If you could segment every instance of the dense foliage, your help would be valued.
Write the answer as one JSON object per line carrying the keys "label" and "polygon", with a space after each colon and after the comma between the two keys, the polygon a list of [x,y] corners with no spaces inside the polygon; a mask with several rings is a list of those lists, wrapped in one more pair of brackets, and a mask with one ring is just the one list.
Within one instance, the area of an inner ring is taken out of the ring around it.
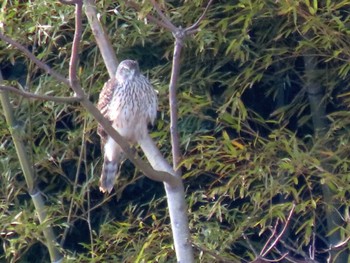
{"label": "dense foliage", "polygon": [[[350,236],[349,197],[350,184],[349,159],[349,102],[350,18],[348,1],[294,1],[239,0],[235,1],[214,1],[201,25],[201,30],[185,42],[178,88],[179,131],[183,156],[181,164],[184,175],[192,236],[198,262],[253,261],[272,236],[274,241],[285,225],[284,234],[266,257],[275,260],[288,251],[288,257],[296,259],[314,258],[323,263],[329,256],[329,242],[346,240]],[[30,100],[12,94],[16,118],[23,131],[23,138],[36,173],[38,186],[45,195],[49,217],[68,260],[79,262],[175,262],[163,186],[144,177],[126,160],[112,196],[105,196],[98,191],[97,183],[101,167],[101,151],[96,129],[97,123],[78,103],[68,104]],[[170,33],[144,19],[152,9],[148,1],[139,1],[144,8],[137,13],[123,2],[104,0],[96,4],[119,60],[129,58],[138,60],[142,71],[147,74],[159,92],[159,118],[151,133],[162,152],[170,161],[168,87],[170,78],[173,37]],[[41,231],[22,174],[5,119],[0,113],[0,261],[15,262],[47,262],[48,258]],[[27,47],[39,58],[66,76],[74,32],[74,8],[55,1],[6,1],[1,4],[0,23],[2,31]],[[41,71],[19,51],[0,41],[0,68],[7,83],[32,92],[69,97],[73,93]],[[86,92],[95,103],[100,90],[108,75],[88,24],[85,19],[80,58],[79,79]],[[188,26],[202,14],[206,1],[162,1],[166,13],[176,25]],[[331,251],[334,258],[341,252],[348,253],[349,244]],[[288,216],[295,203],[295,209],[288,222]]]}

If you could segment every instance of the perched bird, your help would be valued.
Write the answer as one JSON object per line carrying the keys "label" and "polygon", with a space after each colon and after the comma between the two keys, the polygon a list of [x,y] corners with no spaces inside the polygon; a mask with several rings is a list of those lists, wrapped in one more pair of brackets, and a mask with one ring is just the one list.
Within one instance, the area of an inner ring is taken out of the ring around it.
{"label": "perched bird", "polygon": [[[138,63],[132,60],[123,60],[118,67],[115,76],[106,82],[100,94],[97,107],[100,111],[111,123],[115,130],[131,144],[135,144],[140,139],[148,133],[148,124],[153,124],[155,120],[157,112],[157,93],[154,89],[149,81],[140,71]],[[110,193],[113,188],[120,164],[125,158],[123,151],[119,145],[108,135],[101,125],[98,125],[98,133],[101,138],[101,144],[104,155],[104,161],[101,175],[99,183],[99,187],[100,191]]]}

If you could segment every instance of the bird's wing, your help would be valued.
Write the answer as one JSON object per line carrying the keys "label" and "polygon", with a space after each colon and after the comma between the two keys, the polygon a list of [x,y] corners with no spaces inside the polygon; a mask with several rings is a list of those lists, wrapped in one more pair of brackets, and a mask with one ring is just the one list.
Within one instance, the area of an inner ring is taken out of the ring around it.
{"label": "bird's wing", "polygon": [[[99,99],[97,106],[103,116],[112,122],[112,121],[109,116],[109,105],[113,97],[114,90],[117,85],[117,81],[114,77],[105,83],[100,94]],[[97,132],[101,138],[101,146],[103,147],[107,139],[108,135],[100,124],[99,123],[97,130]]]}
{"label": "bird's wing", "polygon": [[153,126],[155,120],[157,116],[158,104],[158,95],[156,91],[155,91],[152,86],[152,93],[153,93],[151,97],[151,104],[149,110],[149,124],[150,122]]}
{"label": "bird's wing", "polygon": [[145,82],[148,87],[147,88],[147,96],[144,97],[147,99],[147,114],[146,116],[147,120],[147,124],[149,124],[153,125],[155,120],[157,116],[158,104],[158,93],[150,82],[145,76]]}

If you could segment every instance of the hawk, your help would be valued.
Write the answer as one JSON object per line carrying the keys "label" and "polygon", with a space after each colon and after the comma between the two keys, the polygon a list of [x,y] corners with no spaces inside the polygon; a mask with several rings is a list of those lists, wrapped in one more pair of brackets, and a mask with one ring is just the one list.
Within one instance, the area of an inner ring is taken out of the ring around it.
{"label": "hawk", "polygon": [[[115,76],[106,82],[100,94],[97,106],[104,117],[108,119],[115,130],[131,144],[135,144],[140,139],[148,133],[148,125],[154,123],[157,112],[157,93],[154,89],[149,81],[140,71],[138,63],[132,60],[123,60],[118,67]],[[123,151],[119,145],[108,135],[101,125],[98,125],[97,131],[101,139],[101,146],[104,153],[104,161],[101,175],[99,183],[99,187],[100,191],[110,193],[113,188],[120,164],[125,158]]]}

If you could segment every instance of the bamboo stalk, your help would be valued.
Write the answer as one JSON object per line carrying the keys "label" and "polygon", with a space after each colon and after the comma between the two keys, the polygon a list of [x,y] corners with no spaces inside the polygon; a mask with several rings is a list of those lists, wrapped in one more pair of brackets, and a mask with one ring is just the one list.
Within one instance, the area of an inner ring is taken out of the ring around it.
{"label": "bamboo stalk", "polygon": [[[26,153],[25,146],[21,137],[19,130],[20,128],[17,124],[13,114],[13,109],[9,99],[8,92],[6,91],[0,91],[0,99],[4,114],[14,143],[19,160],[27,185],[29,193],[33,201],[35,208],[37,212],[40,224],[43,224],[47,218],[47,216],[44,205],[44,202],[39,190],[35,187],[33,167],[30,164],[29,159]],[[49,251],[50,257],[51,262],[57,263],[63,261],[63,257],[56,245],[56,239],[52,228],[49,224],[43,229],[43,233],[46,240],[46,245]],[[2,75],[0,71],[0,84],[3,80]]]}
{"label": "bamboo stalk", "polygon": [[[324,100],[324,91],[317,74],[318,64],[317,57],[308,51],[304,54],[305,72],[305,77],[306,81],[305,85],[308,97],[314,129],[314,135],[317,140],[322,140],[325,136],[329,126],[326,120],[326,106]],[[336,207],[340,207],[339,201],[336,200],[334,193],[327,184],[322,184],[322,189],[325,206],[325,216],[327,224],[327,231],[330,233],[328,237],[329,247],[337,246],[342,240],[340,230],[335,230],[344,223],[339,211],[337,211]],[[344,252],[340,254],[338,250],[333,250],[329,253],[331,254],[332,262],[337,263],[348,262],[348,253]],[[327,167],[331,170],[330,164],[327,162],[323,162],[321,166]]]}

